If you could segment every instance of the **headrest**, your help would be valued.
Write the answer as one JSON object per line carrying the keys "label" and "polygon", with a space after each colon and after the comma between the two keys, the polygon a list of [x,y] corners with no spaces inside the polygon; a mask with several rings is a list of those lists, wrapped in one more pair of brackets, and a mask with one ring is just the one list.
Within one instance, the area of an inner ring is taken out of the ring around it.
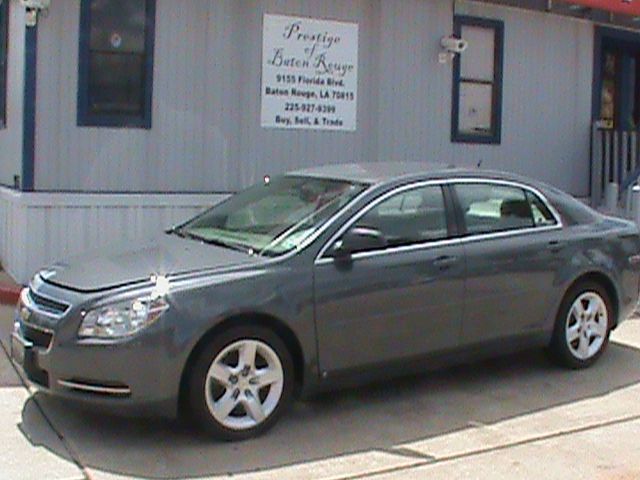
{"label": "headrest", "polygon": [[527,200],[504,200],[501,206],[501,216],[505,217],[509,216],[521,218],[532,218],[531,210],[529,204]]}

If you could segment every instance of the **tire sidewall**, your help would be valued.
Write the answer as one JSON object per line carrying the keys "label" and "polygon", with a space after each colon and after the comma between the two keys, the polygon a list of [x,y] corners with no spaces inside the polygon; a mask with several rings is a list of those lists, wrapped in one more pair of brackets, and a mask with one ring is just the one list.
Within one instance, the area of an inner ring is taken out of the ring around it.
{"label": "tire sidewall", "polygon": [[[607,348],[613,321],[614,314],[611,299],[605,288],[595,282],[581,282],[570,289],[565,296],[558,311],[551,345],[551,349],[554,356],[562,365],[574,369],[579,369],[588,367],[595,363]],[[577,299],[582,295],[590,292],[595,293],[603,299],[607,310],[607,329],[603,343],[599,351],[591,357],[585,360],[579,358],[574,355],[569,347],[566,337],[566,324],[570,310]]]}
{"label": "tire sidewall", "polygon": [[[199,428],[203,429],[217,438],[226,441],[234,441],[247,439],[258,435],[271,428],[286,409],[291,401],[294,388],[294,367],[290,352],[279,336],[269,329],[261,326],[252,326],[248,325],[229,328],[211,339],[200,351],[188,375],[188,401],[189,413]],[[210,412],[205,397],[205,384],[208,372],[212,362],[223,349],[236,341],[249,339],[262,341],[272,348],[280,360],[283,371],[283,390],[278,404],[270,416],[257,426],[244,430],[236,430],[226,427],[217,421]]]}

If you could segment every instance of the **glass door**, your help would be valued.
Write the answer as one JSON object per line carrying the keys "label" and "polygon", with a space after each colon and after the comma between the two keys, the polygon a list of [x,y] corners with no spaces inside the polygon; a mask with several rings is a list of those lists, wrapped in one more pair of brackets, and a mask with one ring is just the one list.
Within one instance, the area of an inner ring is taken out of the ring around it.
{"label": "glass door", "polygon": [[603,128],[613,128],[621,130],[636,130],[640,128],[640,50],[625,48],[621,45],[603,49],[602,68],[602,84],[600,118]]}

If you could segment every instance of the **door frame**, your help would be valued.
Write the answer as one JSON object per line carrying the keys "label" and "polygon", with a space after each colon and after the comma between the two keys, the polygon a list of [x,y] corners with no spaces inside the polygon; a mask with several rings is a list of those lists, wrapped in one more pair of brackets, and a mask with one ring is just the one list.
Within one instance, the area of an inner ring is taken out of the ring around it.
{"label": "door frame", "polygon": [[592,122],[600,120],[600,114],[602,98],[603,68],[603,54],[606,48],[610,45],[614,45],[620,47],[624,50],[635,51],[640,55],[640,32],[635,32],[607,27],[595,26],[594,45],[593,89],[592,94]]}
{"label": "door frame", "polygon": [[[405,184],[398,185],[379,195],[345,221],[323,245],[318,252],[314,261],[314,265],[321,265],[336,261],[331,256],[326,254],[338,239],[359,219],[380,202],[394,194],[417,187],[433,185],[441,185],[445,194],[445,206],[447,210],[447,221],[453,235],[450,239],[421,243],[413,245],[387,248],[370,252],[364,252],[353,254],[358,257],[391,253],[411,249],[436,248],[440,246],[452,244],[460,244],[485,239],[507,237],[548,230],[562,229],[564,225],[560,214],[541,191],[534,186],[515,180],[476,176],[439,179],[415,180]],[[536,195],[550,211],[557,221],[556,225],[478,234],[467,234],[460,230],[459,208],[450,189],[457,184],[467,184],[474,183],[501,185],[520,188]]]}
{"label": "door frame", "polygon": [[316,256],[314,264],[319,265],[332,262],[336,259],[326,254],[345,232],[367,213],[385,200],[397,194],[419,188],[433,186],[439,186],[442,190],[449,236],[447,239],[418,243],[411,245],[387,248],[368,252],[354,253],[355,258],[359,258],[374,255],[391,253],[397,251],[432,248],[445,244],[449,244],[457,240],[460,234],[457,228],[454,205],[448,189],[448,181],[438,179],[429,179],[427,180],[413,180],[393,187],[379,194],[368,202],[368,204],[349,217],[321,248]]}

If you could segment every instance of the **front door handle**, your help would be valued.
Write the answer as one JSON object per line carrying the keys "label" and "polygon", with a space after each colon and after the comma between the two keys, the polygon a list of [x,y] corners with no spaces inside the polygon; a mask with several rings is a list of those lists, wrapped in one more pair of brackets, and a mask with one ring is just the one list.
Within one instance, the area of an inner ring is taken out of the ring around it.
{"label": "front door handle", "polygon": [[443,256],[434,260],[433,264],[438,268],[443,271],[448,269],[458,262],[458,257],[454,256]]}

